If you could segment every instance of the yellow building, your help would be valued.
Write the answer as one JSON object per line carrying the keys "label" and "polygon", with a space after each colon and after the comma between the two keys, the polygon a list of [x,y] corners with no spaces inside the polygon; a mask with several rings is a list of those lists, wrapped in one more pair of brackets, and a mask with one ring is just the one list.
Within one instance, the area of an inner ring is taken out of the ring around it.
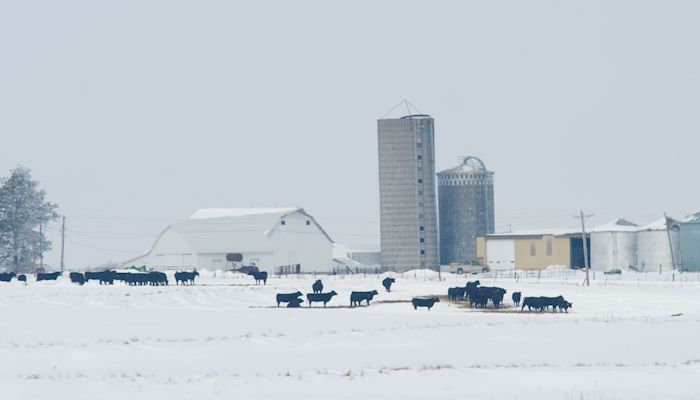
{"label": "yellow building", "polygon": [[[583,241],[581,237],[581,233],[574,230],[533,230],[494,234],[476,237],[477,260],[483,265],[487,265],[493,270],[499,270],[518,269],[523,270],[544,269],[550,266],[565,266],[571,268],[583,268],[584,264],[583,249]],[[587,237],[588,252],[590,258],[590,237]]]}

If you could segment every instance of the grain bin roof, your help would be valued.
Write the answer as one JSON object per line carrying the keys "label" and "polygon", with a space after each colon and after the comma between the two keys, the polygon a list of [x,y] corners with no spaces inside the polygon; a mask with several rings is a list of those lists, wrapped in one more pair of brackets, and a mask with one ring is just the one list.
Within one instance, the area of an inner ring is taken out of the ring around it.
{"label": "grain bin roof", "polygon": [[590,230],[590,232],[635,232],[639,230],[639,226],[625,219],[619,218],[604,224],[595,227]]}

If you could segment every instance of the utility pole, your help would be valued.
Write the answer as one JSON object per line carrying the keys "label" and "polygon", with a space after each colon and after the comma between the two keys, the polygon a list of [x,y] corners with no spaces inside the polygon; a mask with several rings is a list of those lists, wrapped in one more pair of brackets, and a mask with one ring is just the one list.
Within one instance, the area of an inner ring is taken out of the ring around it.
{"label": "utility pole", "polygon": [[65,216],[63,216],[62,219],[61,240],[61,248],[60,267],[62,273],[64,270],[64,258],[65,238]]}
{"label": "utility pole", "polygon": [[576,219],[581,219],[582,235],[584,261],[586,276],[585,280],[586,282],[586,286],[590,286],[589,271],[588,249],[587,242],[585,227],[585,219],[593,216],[592,214],[588,215],[584,215],[583,211],[580,211],[580,215],[573,217]]}
{"label": "utility pole", "polygon": [[44,249],[43,236],[42,225],[44,224],[40,224],[39,228],[40,250],[39,248],[40,255],[39,253],[40,259],[40,267],[43,272],[43,253]]}
{"label": "utility pole", "polygon": [[668,218],[666,213],[664,213],[664,217],[666,230],[669,243],[670,253],[671,254],[672,268],[674,270],[676,269],[675,258],[672,241],[671,239],[670,226],[670,219]]}

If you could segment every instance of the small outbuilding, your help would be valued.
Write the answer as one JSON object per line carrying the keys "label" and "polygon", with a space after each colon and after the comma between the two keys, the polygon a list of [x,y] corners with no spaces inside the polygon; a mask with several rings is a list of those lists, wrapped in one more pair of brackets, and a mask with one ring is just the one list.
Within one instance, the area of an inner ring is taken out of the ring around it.
{"label": "small outbuilding", "polygon": [[161,270],[174,269],[191,269],[195,268],[216,270],[227,269],[244,265],[256,265],[259,269],[273,273],[276,268],[291,265],[303,272],[329,272],[333,270],[332,239],[313,217],[302,208],[228,208],[224,209],[200,209],[183,222],[172,225],[163,230],[145,254],[122,263],[122,267],[145,265],[151,269]]}
{"label": "small outbuilding", "polygon": [[[564,266],[575,269],[584,267],[584,248],[582,234],[574,229],[545,229],[543,230],[527,230],[478,236],[476,245],[477,259],[481,264],[488,265],[491,270],[500,270],[515,269],[524,270],[545,269],[551,266]],[[586,238],[588,252],[590,256],[590,238],[587,233]]]}

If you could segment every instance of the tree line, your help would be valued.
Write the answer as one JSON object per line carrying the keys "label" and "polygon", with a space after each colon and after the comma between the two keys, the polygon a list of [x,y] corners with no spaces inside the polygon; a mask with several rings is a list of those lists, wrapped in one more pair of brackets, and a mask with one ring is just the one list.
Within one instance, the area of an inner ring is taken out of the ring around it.
{"label": "tree line", "polygon": [[31,272],[37,270],[43,253],[51,249],[51,243],[47,240],[42,228],[59,217],[57,205],[46,200],[46,192],[40,188],[39,183],[32,179],[30,170],[22,166],[18,166],[11,170],[9,176],[0,177],[0,271],[4,270],[10,272]]}

